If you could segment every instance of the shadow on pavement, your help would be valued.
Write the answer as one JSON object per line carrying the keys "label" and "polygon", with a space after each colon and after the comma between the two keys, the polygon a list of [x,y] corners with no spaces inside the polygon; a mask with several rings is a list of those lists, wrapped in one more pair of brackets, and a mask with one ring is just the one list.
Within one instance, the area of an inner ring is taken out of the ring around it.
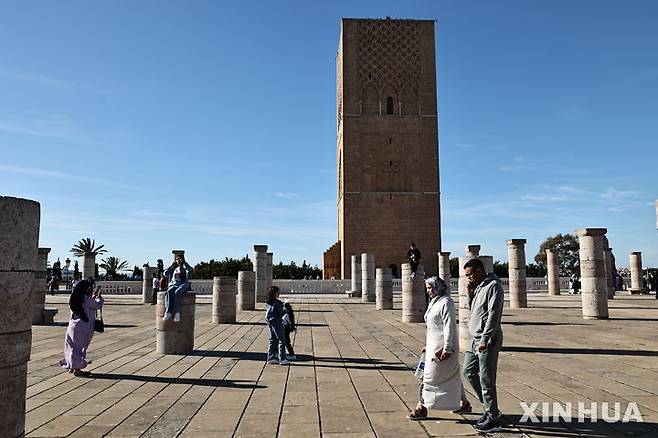
{"label": "shadow on pavement", "polygon": [[[516,429],[520,429],[524,434],[533,436],[568,437],[575,437],[579,436],[594,437],[635,436],[654,437],[658,435],[658,424],[647,422],[640,423],[636,422],[630,422],[624,423],[620,421],[611,423],[600,420],[592,422],[589,418],[582,423],[578,422],[578,414],[574,411],[571,423],[561,418],[558,422],[545,422],[533,423],[528,420],[520,423],[522,415],[503,415],[503,432],[518,433]],[[541,415],[538,416],[541,421]]]}
{"label": "shadow on pavement", "polygon": [[502,351],[509,352],[538,353],[572,354],[612,355],[631,356],[658,357],[658,351],[642,350],[628,350],[622,349],[618,350],[608,349],[597,349],[575,348],[545,347],[506,346],[502,346]]}
{"label": "shadow on pavement", "polygon": [[[262,321],[238,321],[232,324],[241,325],[255,325],[266,326],[267,324],[266,322]],[[294,324],[298,327],[328,327],[328,325],[327,324],[305,323],[296,323],[298,324]]]}
{"label": "shadow on pavement", "polygon": [[213,379],[205,379],[201,378],[197,379],[178,377],[173,377],[151,376],[131,374],[109,373],[94,373],[83,378],[102,380],[124,380],[173,384],[181,384],[214,387],[223,387],[243,389],[264,388],[267,386],[251,383],[249,381],[237,380]]}

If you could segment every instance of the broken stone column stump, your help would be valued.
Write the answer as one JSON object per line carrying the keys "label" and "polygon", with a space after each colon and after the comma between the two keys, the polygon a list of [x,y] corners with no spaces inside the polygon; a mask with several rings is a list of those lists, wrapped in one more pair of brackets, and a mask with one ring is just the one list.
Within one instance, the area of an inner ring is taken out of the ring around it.
{"label": "broken stone column stump", "polygon": [[362,285],[362,302],[367,303],[376,301],[376,297],[375,258],[373,253],[361,253],[361,273]]}
{"label": "broken stone column stump", "polygon": [[166,292],[158,292],[157,296],[156,317],[156,352],[160,354],[171,354],[186,355],[192,353],[194,346],[194,335],[195,313],[196,294],[193,292],[188,292],[182,295],[180,309],[181,319],[178,323],[173,320],[163,321],[164,311],[164,303]]}
{"label": "broken stone column stump", "polygon": [[238,271],[238,280],[237,285],[238,291],[237,304],[238,310],[255,310],[255,273],[252,271]]}
{"label": "broken stone column stump", "polygon": [[418,265],[414,279],[411,279],[411,265],[407,263],[402,265],[402,322],[407,323],[415,323],[424,322],[424,316],[426,308],[424,273],[424,266]]}
{"label": "broken stone column stump", "polygon": [[33,298],[34,280],[37,263],[40,217],[40,206],[38,202],[17,198],[0,196],[0,413],[0,437],[14,438],[25,436],[25,420],[27,373],[27,363],[30,357],[31,347],[31,330],[33,315]]}
{"label": "broken stone column stump", "polygon": [[213,277],[212,321],[216,324],[229,323],[236,323],[236,278],[225,276]]}
{"label": "broken stone column stump", "polygon": [[376,268],[376,310],[389,310],[393,309],[393,297],[392,274],[391,268]]}

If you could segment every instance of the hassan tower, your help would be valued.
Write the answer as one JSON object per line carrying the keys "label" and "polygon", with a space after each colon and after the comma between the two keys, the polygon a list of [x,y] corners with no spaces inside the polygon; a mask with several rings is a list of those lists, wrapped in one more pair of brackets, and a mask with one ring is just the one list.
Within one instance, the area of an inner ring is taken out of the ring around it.
{"label": "hassan tower", "polygon": [[351,278],[350,256],[365,252],[374,253],[376,267],[391,267],[395,276],[399,275],[411,242],[415,242],[422,253],[422,263],[427,274],[437,274],[437,252],[441,249],[438,149],[438,122],[435,53],[435,22],[431,20],[400,20],[388,19],[343,19],[336,61],[337,101],[337,187],[338,241],[324,253],[324,278]]}

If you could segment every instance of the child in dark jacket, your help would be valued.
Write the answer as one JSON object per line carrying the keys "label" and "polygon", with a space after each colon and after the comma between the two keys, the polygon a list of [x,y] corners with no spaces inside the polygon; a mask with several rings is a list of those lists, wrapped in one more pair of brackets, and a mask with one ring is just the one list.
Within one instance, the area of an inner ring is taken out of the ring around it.
{"label": "child in dark jacket", "polygon": [[287,355],[288,360],[295,360],[296,358],[291,342],[290,337],[290,333],[296,330],[295,319],[294,312],[291,305],[287,301],[284,304],[285,313],[282,319],[283,320],[285,341],[287,350],[289,354]]}
{"label": "child in dark jacket", "polygon": [[268,352],[267,359],[268,363],[278,363],[282,365],[287,365],[291,362],[287,361],[285,350],[285,338],[283,322],[283,317],[286,313],[283,304],[278,298],[280,292],[278,286],[272,286],[268,291],[266,305],[266,318],[268,325],[269,332],[268,341]]}

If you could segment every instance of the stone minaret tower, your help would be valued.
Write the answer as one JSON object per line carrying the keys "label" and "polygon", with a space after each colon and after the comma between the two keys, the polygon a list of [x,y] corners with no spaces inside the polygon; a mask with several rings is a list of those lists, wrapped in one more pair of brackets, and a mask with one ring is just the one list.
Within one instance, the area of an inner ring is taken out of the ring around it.
{"label": "stone minaret tower", "polygon": [[441,247],[438,151],[438,123],[435,54],[435,22],[431,20],[343,19],[336,61],[337,89],[338,241],[325,254],[325,277],[350,278],[350,255],[365,252],[375,253],[376,267],[394,267],[394,274],[400,275],[410,242],[415,242],[422,253],[422,261],[427,274],[437,273],[437,254]]}

